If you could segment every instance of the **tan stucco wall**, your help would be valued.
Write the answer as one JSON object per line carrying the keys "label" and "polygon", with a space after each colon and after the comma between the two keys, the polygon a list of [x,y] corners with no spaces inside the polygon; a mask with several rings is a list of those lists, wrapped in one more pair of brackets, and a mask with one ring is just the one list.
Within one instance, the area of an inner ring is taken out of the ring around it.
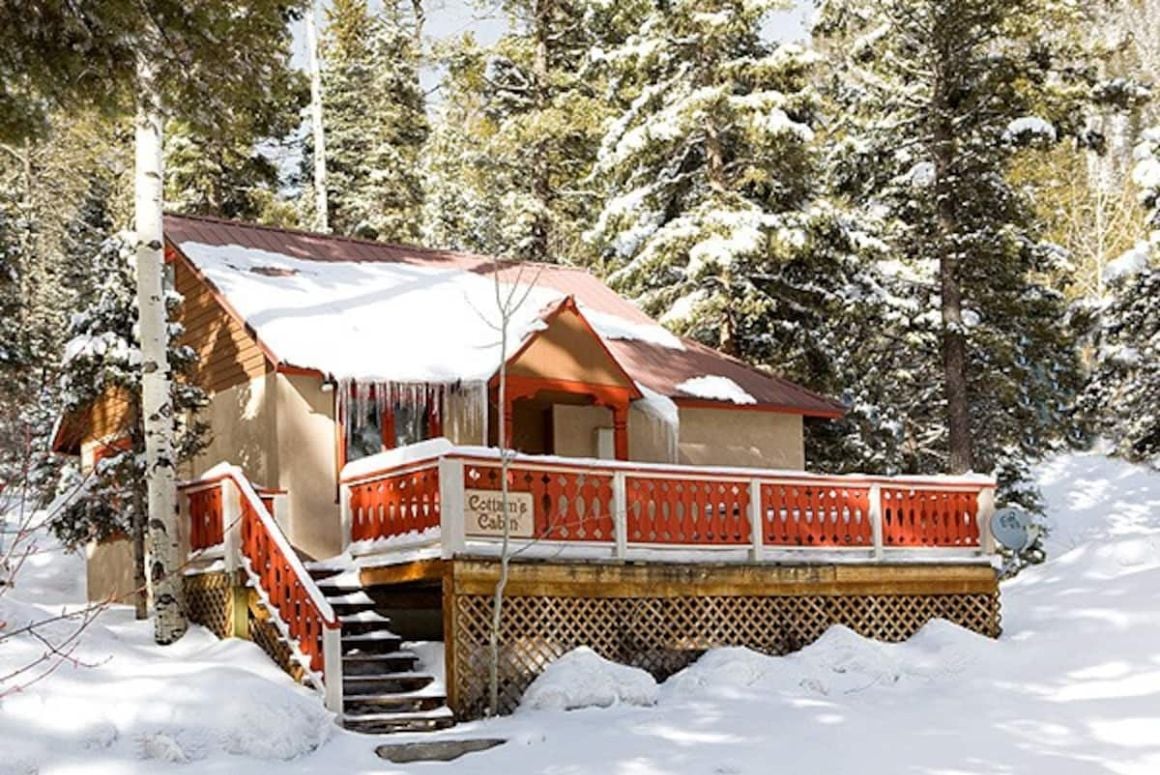
{"label": "tan stucco wall", "polygon": [[799,415],[749,410],[681,407],[679,411],[680,417],[679,444],[680,463],[694,465],[716,465],[790,469],[799,470],[804,468],[804,448],[802,419]]}
{"label": "tan stucco wall", "polygon": [[674,436],[674,429],[669,425],[654,418],[643,410],[634,406],[630,408],[628,420],[629,446],[629,459],[634,461],[664,463],[677,463],[677,446]]}
{"label": "tan stucco wall", "polygon": [[340,526],[336,499],[337,455],[332,391],[323,391],[321,378],[271,373],[213,395],[201,418],[213,428],[210,446],[193,461],[185,475],[194,476],[223,461],[239,465],[255,484],[288,490],[285,502],[286,514],[278,514],[279,522],[286,526],[292,544],[315,557],[332,556],[340,551]]}
{"label": "tan stucco wall", "polygon": [[290,515],[290,540],[298,548],[316,558],[330,557],[341,551],[341,529],[337,499],[337,449],[333,391],[323,391],[321,380],[316,377],[276,374],[275,404],[278,468],[276,486],[287,490],[287,503]]}
{"label": "tan stucco wall", "polygon": [[94,542],[86,546],[86,586],[88,599],[92,601],[111,600],[121,603],[132,604],[132,597],[134,589],[133,578],[133,563],[132,542],[127,539],[116,539],[98,543]]}
{"label": "tan stucco wall", "polygon": [[597,457],[596,428],[613,428],[612,411],[605,407],[596,406],[558,405],[552,406],[554,452],[558,455],[569,457]]}
{"label": "tan stucco wall", "polygon": [[192,461],[188,476],[196,476],[222,461],[239,465],[251,480],[260,485],[273,486],[276,482],[278,467],[278,450],[276,444],[276,412],[273,397],[277,375],[270,373],[213,395],[200,416],[201,420],[209,424],[211,431],[210,445]]}

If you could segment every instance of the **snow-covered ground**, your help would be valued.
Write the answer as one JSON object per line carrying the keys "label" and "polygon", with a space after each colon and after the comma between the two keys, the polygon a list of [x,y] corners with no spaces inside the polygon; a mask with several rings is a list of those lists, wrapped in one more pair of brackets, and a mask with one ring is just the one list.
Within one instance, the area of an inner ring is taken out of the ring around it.
{"label": "snow-covered ground", "polygon": [[[935,621],[906,644],[879,645],[838,627],[799,654],[774,659],[740,649],[719,649],[661,686],[653,707],[624,704],[570,711],[526,709],[507,719],[462,725],[439,736],[499,736],[508,744],[449,764],[393,765],[375,758],[372,747],[385,740],[330,729],[314,696],[285,679],[250,643],[219,643],[200,630],[169,650],[150,645],[147,630],[119,609],[105,614],[88,630],[80,656],[97,667],[63,667],[48,679],[0,703],[0,772],[364,772],[549,773],[556,775],[764,774],[772,772],[954,775],[960,773],[1160,773],[1160,475],[1093,454],[1060,457],[1039,468],[1053,526],[1049,561],[1004,586],[1004,635],[997,643]],[[77,563],[57,558],[40,562],[22,588],[0,598],[0,619],[74,599]],[[32,644],[0,644],[0,674]],[[544,705],[572,704],[559,697]]]}

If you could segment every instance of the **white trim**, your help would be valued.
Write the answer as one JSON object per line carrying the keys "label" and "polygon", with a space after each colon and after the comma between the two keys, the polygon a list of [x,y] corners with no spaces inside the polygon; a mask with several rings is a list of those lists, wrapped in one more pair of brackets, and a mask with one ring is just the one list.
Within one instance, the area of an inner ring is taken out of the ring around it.
{"label": "white trim", "polygon": [[978,502],[977,525],[979,533],[979,552],[984,555],[991,555],[996,553],[996,544],[994,536],[991,530],[991,522],[995,513],[995,504],[996,490],[992,488],[985,488],[979,493]]}
{"label": "white trim", "polygon": [[[833,486],[864,488],[876,483],[895,489],[906,489],[910,487],[950,491],[976,491],[981,487],[995,487],[994,477],[973,474],[954,476],[892,476],[857,474],[832,475],[790,470],[655,463],[537,455],[514,454],[511,464],[534,470],[564,471],[589,474],[604,468],[607,472],[624,471],[634,476],[661,478],[674,475],[699,479],[749,480],[757,477],[764,483],[793,485],[812,484],[828,484]],[[362,458],[344,466],[340,479],[348,484],[422,469],[423,465],[444,457],[453,456],[465,462],[491,463],[500,459],[500,450],[488,447],[454,445],[441,437]]]}
{"label": "white trim", "polygon": [[440,497],[440,526],[441,550],[443,558],[448,559],[463,551],[466,539],[465,516],[464,471],[463,462],[458,459],[443,457],[438,460],[438,481]]}
{"label": "white trim", "polygon": [[880,561],[884,558],[884,542],[883,521],[881,487],[877,483],[870,486],[869,497],[869,519],[871,524],[873,545],[873,555],[875,560]]}
{"label": "white trim", "polygon": [[351,547],[353,540],[353,516],[350,503],[351,499],[350,484],[342,483],[339,487],[340,521],[341,531],[341,547],[342,551],[346,551]]}
{"label": "white trim", "polygon": [[240,495],[240,490],[236,482],[231,478],[227,478],[220,481],[223,539],[223,555],[226,571],[231,573],[237,570],[240,566],[242,556],[241,535],[241,519],[242,515],[239,501]]}
{"label": "white trim", "polygon": [[761,494],[761,481],[755,478],[750,480],[748,487],[749,491],[749,499],[748,514],[751,536],[751,544],[749,552],[751,561],[757,562],[761,561],[764,548],[764,538],[763,534],[764,528],[764,511]]}
{"label": "white trim", "polygon": [[613,498],[613,513],[614,537],[615,541],[614,556],[623,560],[627,555],[628,538],[627,515],[626,476],[622,470],[613,474],[612,486]]}
{"label": "white trim", "polygon": [[324,628],[322,638],[325,705],[327,709],[337,714],[341,721],[344,703],[343,692],[343,674],[341,636],[341,628]]}

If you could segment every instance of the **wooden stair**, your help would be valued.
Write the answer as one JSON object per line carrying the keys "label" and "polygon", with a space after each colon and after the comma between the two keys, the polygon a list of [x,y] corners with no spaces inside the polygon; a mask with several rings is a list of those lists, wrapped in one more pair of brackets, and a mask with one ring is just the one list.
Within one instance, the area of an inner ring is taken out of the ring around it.
{"label": "wooden stair", "polygon": [[343,669],[343,703],[342,726],[350,730],[372,734],[425,731],[447,728],[454,724],[453,714],[446,704],[446,697],[436,689],[434,676],[416,671],[417,655],[403,648],[403,640],[389,629],[390,620],[376,612],[374,602],[361,586],[355,573],[337,571],[323,563],[309,563],[307,568],[340,620]]}

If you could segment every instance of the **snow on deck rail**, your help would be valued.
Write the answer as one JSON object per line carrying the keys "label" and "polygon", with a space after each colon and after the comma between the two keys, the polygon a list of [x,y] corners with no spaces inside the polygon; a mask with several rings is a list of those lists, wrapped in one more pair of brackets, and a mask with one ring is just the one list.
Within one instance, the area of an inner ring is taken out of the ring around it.
{"label": "snow on deck rail", "polygon": [[[509,508],[524,512],[523,523],[511,529],[515,540],[526,548],[542,543],[576,554],[617,558],[679,554],[742,551],[739,559],[781,561],[786,551],[820,553],[850,552],[874,560],[922,552],[932,560],[992,554],[988,525],[994,509],[995,479],[983,475],[925,476],[827,475],[779,470],[680,465],[510,454],[508,476]],[[411,545],[409,539],[438,531],[443,557],[496,542],[500,520],[491,494],[500,491],[501,453],[495,448],[455,446],[443,438],[364,458],[345,467],[341,475],[344,530],[348,540],[375,544],[384,555]]]}
{"label": "snow on deck rail", "polygon": [[[191,525],[200,533],[224,537],[225,570],[243,568],[271,615],[280,633],[315,684],[324,683],[329,696],[335,683],[341,685],[341,673],[335,671],[335,636],[340,630],[340,622],[333,608],[323,595],[271,515],[268,505],[239,467],[222,462],[198,478],[179,485]],[[326,676],[321,683],[317,676]],[[201,547],[190,546],[195,552]]]}

